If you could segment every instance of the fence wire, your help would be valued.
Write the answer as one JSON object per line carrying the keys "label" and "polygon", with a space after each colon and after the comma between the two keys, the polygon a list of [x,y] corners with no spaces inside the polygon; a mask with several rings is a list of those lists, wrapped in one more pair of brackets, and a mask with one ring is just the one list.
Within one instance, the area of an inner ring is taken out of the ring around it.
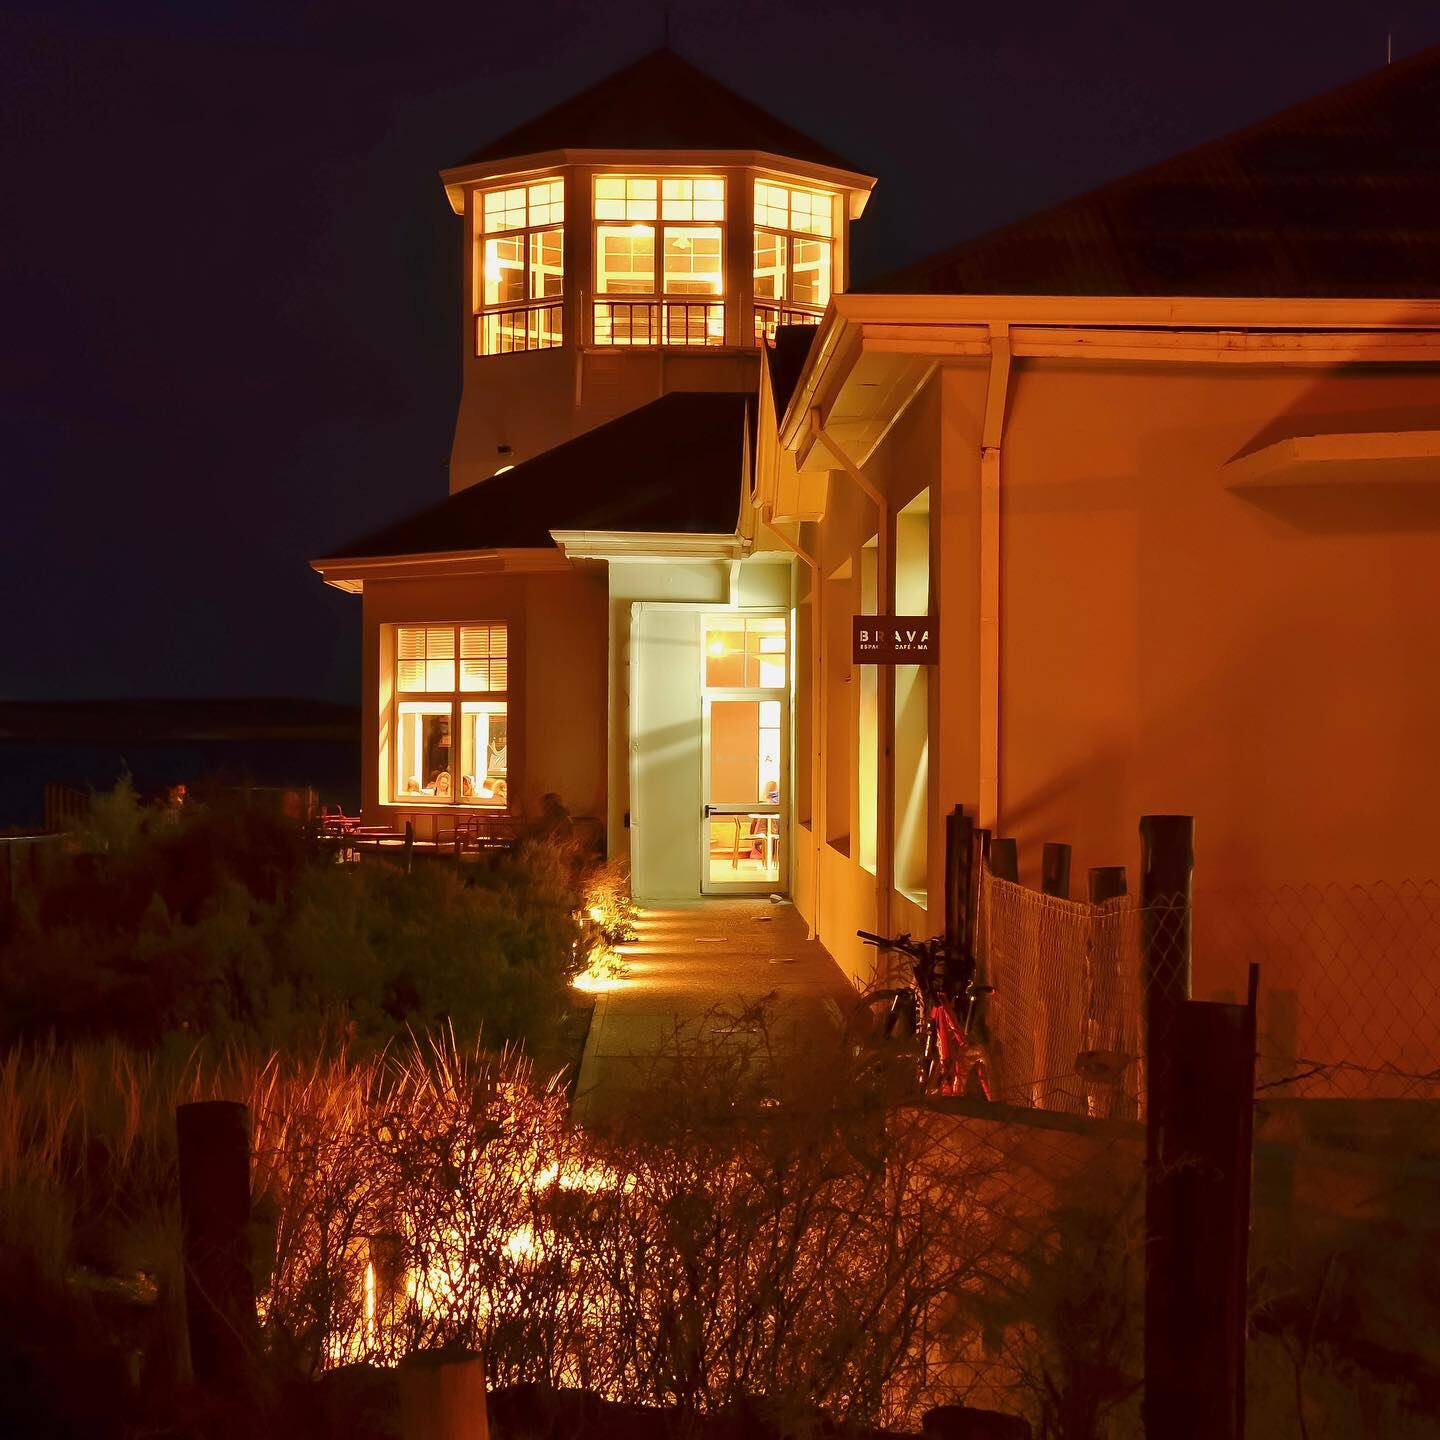
{"label": "fence wire", "polygon": [[986,1005],[997,1097],[1012,1104],[1099,1118],[1142,1119],[1146,1054],[1145,994],[1148,983],[1203,999],[1244,1001],[1249,964],[1259,964],[1257,1088],[1295,1098],[1440,1099],[1440,885],[1435,882],[1305,885],[1234,891],[1197,891],[1188,916],[1174,901],[1146,907],[1130,896],[1099,905],[1050,897],[981,871],[976,943],[985,978],[996,990]]}

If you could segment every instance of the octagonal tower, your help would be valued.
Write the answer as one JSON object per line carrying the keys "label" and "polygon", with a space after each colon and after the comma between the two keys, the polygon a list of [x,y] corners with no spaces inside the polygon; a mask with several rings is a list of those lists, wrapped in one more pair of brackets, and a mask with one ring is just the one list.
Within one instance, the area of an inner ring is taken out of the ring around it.
{"label": "octagonal tower", "polygon": [[862,211],[875,180],[665,49],[646,57],[492,143],[460,165],[442,172],[448,198],[467,229],[461,297],[464,383],[451,457],[450,488],[456,492],[671,391],[754,391],[760,342],[779,324],[817,323],[831,295],[847,286],[849,225]]}

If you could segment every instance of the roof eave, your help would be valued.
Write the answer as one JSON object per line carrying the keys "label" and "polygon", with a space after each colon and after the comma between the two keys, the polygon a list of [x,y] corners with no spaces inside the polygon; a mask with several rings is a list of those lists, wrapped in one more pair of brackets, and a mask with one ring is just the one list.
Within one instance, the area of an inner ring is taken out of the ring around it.
{"label": "roof eave", "polygon": [[553,530],[551,535],[560,551],[569,559],[614,560],[661,562],[684,559],[741,559],[749,549],[749,542],[736,533],[640,532],[583,530]]}
{"label": "roof eave", "polygon": [[458,578],[513,573],[538,573],[568,570],[573,567],[560,551],[550,547],[501,548],[364,557],[327,557],[310,561],[311,566],[327,584],[350,593],[361,593],[366,580],[392,580],[447,577]]}
{"label": "roof eave", "polygon": [[664,149],[587,149],[563,148],[464,164],[439,171],[451,208],[457,215],[464,214],[464,190],[490,180],[538,174],[562,167],[581,165],[616,165],[634,169],[686,167],[727,168],[742,166],[799,177],[845,192],[850,220],[860,219],[877,178],[860,172],[791,157],[774,152],[749,149],[692,150]]}

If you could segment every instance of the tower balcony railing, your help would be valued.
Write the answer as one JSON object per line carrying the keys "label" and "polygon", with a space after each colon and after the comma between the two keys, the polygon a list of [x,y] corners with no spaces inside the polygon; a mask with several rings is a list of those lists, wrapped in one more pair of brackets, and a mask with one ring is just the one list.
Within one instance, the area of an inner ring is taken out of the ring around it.
{"label": "tower balcony railing", "polygon": [[596,300],[593,305],[592,340],[596,346],[723,346],[725,342],[725,305],[723,300],[638,299],[634,300]]}
{"label": "tower balcony railing", "polygon": [[552,301],[498,310],[487,310],[476,315],[476,353],[483,355],[504,354],[562,346],[564,336],[563,304]]}
{"label": "tower balcony railing", "polygon": [[781,326],[798,325],[818,325],[823,316],[823,311],[794,309],[780,304],[756,300],[754,306],[754,324],[756,344],[774,340],[776,329]]}

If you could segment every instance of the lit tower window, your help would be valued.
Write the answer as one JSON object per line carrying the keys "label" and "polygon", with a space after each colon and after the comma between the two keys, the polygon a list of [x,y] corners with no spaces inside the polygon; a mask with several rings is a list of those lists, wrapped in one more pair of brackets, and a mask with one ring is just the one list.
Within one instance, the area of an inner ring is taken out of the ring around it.
{"label": "lit tower window", "polygon": [[723,345],[725,341],[724,270],[725,181],[720,177],[606,175],[594,177],[595,291],[591,335],[595,345]]}
{"label": "lit tower window", "polygon": [[755,328],[757,341],[773,337],[777,324],[817,324],[831,296],[835,197],[827,193],[802,189],[766,179],[755,182],[754,209],[754,272]]}
{"label": "lit tower window", "polygon": [[478,261],[477,352],[488,355],[560,346],[563,338],[564,247],[564,180],[555,178],[484,192],[477,197]]}

